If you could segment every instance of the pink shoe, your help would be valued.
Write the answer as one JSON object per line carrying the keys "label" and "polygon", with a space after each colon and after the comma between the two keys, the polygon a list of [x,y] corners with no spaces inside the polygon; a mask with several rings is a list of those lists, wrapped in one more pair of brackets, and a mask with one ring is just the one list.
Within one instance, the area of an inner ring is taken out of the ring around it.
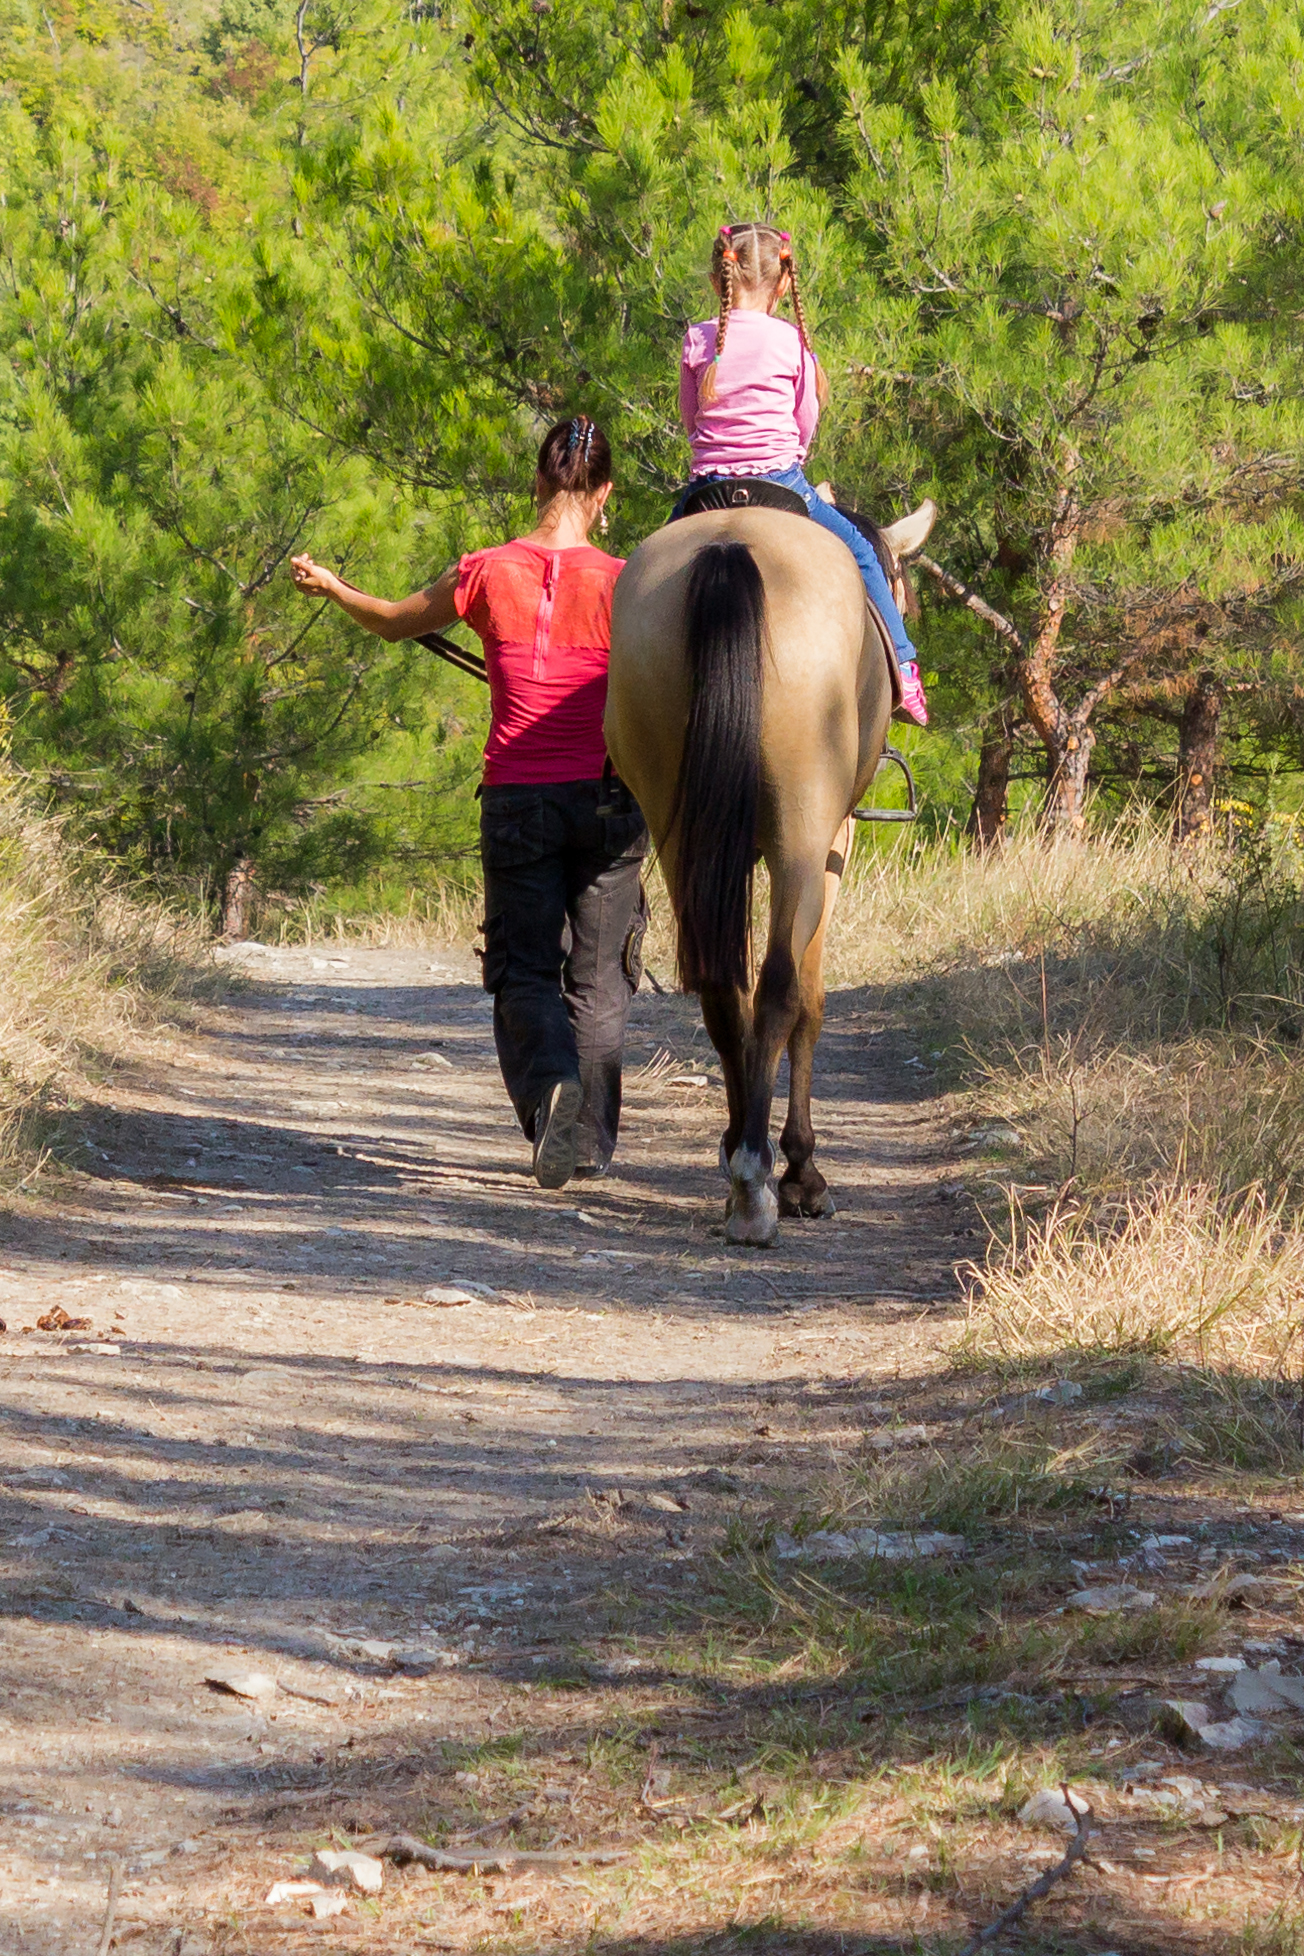
{"label": "pink shoe", "polygon": [[929,718],[925,692],[917,668],[903,667],[901,671],[902,689],[902,699],[901,710],[921,726],[927,726]]}

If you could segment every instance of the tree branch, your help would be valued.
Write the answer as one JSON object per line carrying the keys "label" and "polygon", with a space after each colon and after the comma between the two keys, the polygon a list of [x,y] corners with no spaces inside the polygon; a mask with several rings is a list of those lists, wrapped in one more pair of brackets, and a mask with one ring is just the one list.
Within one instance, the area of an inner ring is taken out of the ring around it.
{"label": "tree branch", "polygon": [[909,561],[928,572],[942,587],[952,599],[972,610],[1023,656],[1025,648],[1023,638],[1013,623],[928,556],[916,553]]}
{"label": "tree branch", "polygon": [[1075,1821],[1076,1831],[1062,1860],[1029,1885],[1009,1908],[965,1945],[959,1956],[976,1956],[1021,1918],[1031,1903],[1045,1896],[1058,1881],[1068,1874],[1085,1853],[1091,1837],[1092,1808],[1088,1805],[1079,1807],[1066,1786],[1061,1790],[1066,1804]]}
{"label": "tree branch", "polygon": [[1167,634],[1161,629],[1144,637],[1089,689],[1070,716],[1076,725],[1084,725],[1104,697],[1115,688],[1129,670],[1152,653]]}

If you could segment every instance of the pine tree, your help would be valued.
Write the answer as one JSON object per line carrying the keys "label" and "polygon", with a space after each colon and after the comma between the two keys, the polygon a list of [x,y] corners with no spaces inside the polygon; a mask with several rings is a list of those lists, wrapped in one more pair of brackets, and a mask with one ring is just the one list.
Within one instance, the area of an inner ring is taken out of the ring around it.
{"label": "pine tree", "polygon": [[16,759],[93,825],[100,840],[154,875],[182,875],[196,886],[282,886],[362,873],[391,846],[393,824],[373,806],[338,792],[377,747],[420,716],[415,648],[393,648],[359,631],[334,608],[308,609],[287,578],[287,557],[303,546],[406,587],[417,536],[396,492],[286,412],[233,352],[248,281],[248,220],[265,215],[267,172],[279,154],[275,124],[264,130],[222,95],[199,97],[163,55],[138,72],[82,35],[53,53],[41,35],[15,36],[6,50],[13,84],[2,115],[10,171],[0,222],[0,341],[10,353],[0,428],[0,677]]}
{"label": "pine tree", "polygon": [[929,647],[956,698],[990,715],[979,826],[1001,819],[1013,719],[1031,726],[1046,755],[1046,816],[1053,825],[1081,826],[1099,714],[1125,685],[1218,668],[1246,682],[1295,655],[1284,610],[1304,545],[1294,510],[1300,430],[1290,387],[1293,353],[1265,323],[1263,299],[1287,250],[1275,230],[1296,196],[1272,98],[1288,85],[1292,28],[1278,0],[1228,9],[1008,4],[981,63],[908,32],[890,8],[872,27],[848,10],[840,49],[812,9],[737,8],[720,20],[657,7],[551,10],[515,0],[473,14],[477,84],[513,133],[510,169],[491,158],[421,174],[418,138],[391,124],[341,138],[328,159],[340,197],[350,197],[361,323],[337,423],[393,474],[437,486],[461,479],[492,499],[520,472],[533,420],[583,405],[609,425],[622,460],[623,543],[658,521],[686,460],[674,413],[674,358],[682,326],[706,309],[702,266],[719,220],[767,217],[795,233],[817,348],[835,382],[816,464],[879,513],[931,493],[944,510]]}

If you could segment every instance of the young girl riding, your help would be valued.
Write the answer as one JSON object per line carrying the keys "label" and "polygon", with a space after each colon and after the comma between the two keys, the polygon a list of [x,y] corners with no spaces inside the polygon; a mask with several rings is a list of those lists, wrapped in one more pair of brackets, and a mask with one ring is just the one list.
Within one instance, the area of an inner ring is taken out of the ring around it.
{"label": "young girl riding", "polygon": [[[755,223],[722,227],[713,247],[711,281],[720,298],[719,318],[691,326],[684,338],[680,374],[680,413],[692,450],[693,476],[674,514],[698,484],[742,475],[769,481],[800,495],[812,517],[846,543],[859,566],[868,594],[891,633],[901,670],[904,710],[921,725],[927,725],[927,706],[916,654],[872,544],[840,511],[822,499],[806,479],[802,467],[828,392],[828,381],[811,350],[788,232]],[[791,292],[797,328],[774,316],[779,302]]]}

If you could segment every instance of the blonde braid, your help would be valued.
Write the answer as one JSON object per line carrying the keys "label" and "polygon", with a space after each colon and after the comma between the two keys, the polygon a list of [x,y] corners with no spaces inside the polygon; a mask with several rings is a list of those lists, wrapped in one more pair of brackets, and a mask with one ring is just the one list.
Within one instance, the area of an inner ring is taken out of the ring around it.
{"label": "blonde braid", "polygon": [[699,377],[698,398],[700,404],[709,404],[716,399],[717,389],[716,370],[724,348],[734,301],[734,275],[738,257],[732,242],[732,229],[722,226],[720,236],[724,241],[719,270],[721,291],[714,358]]}
{"label": "blonde braid", "polygon": [[801,299],[797,272],[791,246],[785,235],[780,252],[780,265],[789,275],[792,304],[802,346],[815,363],[817,399],[821,408],[826,404],[829,393],[829,382],[812,346]]}

